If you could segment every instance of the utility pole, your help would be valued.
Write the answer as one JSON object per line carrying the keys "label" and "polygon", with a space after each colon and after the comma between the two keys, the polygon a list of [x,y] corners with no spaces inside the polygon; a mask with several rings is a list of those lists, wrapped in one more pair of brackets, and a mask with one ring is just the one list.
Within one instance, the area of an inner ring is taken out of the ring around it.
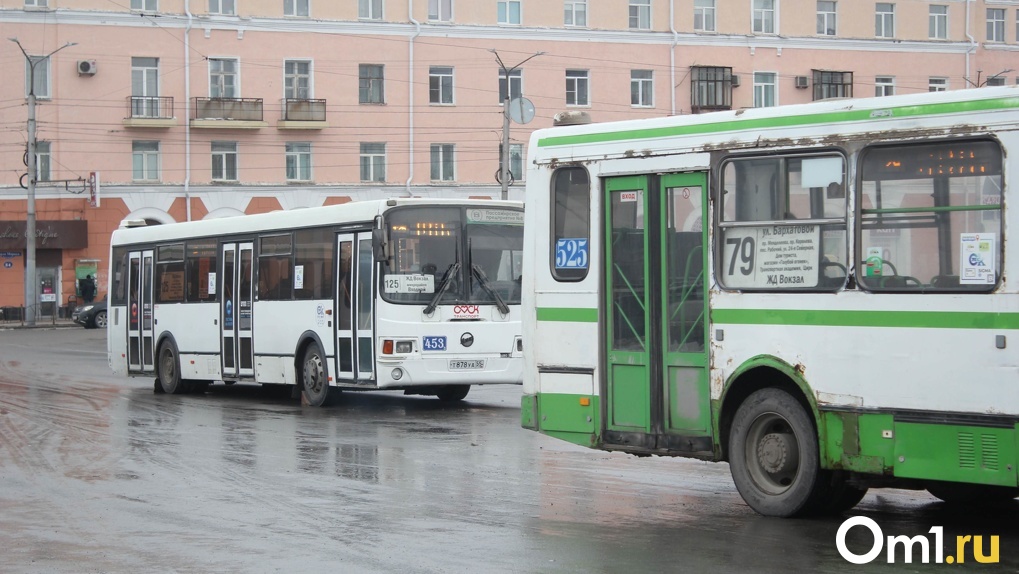
{"label": "utility pole", "polygon": [[36,272],[36,220],[35,197],[37,170],[36,161],[36,118],[35,114],[36,98],[34,88],[35,70],[38,63],[46,61],[54,54],[63,49],[77,44],[70,41],[43,57],[34,59],[29,56],[17,38],[8,38],[17,45],[25,57],[29,69],[28,104],[28,113],[27,188],[25,276],[24,280],[25,302],[25,325],[35,326],[36,322],[37,291]]}
{"label": "utility pole", "polygon": [[501,199],[505,200],[508,199],[508,190],[510,175],[509,162],[510,164],[510,152],[509,148],[510,132],[510,105],[511,95],[510,74],[517,70],[525,63],[533,58],[544,54],[546,52],[539,52],[532,55],[517,64],[509,69],[503,62],[497,51],[493,50],[489,50],[494,54],[499,64],[502,71],[506,86],[506,91],[503,103],[503,114],[502,151],[500,174],[501,192]]}

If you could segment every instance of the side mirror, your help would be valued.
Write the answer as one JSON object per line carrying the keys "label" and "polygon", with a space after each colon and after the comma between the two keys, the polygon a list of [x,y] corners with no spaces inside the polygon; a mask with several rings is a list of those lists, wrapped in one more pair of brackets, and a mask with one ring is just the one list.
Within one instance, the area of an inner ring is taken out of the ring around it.
{"label": "side mirror", "polygon": [[372,239],[373,257],[376,262],[384,262],[388,260],[387,247],[384,225],[384,221],[381,215],[375,217],[375,224],[372,233]]}

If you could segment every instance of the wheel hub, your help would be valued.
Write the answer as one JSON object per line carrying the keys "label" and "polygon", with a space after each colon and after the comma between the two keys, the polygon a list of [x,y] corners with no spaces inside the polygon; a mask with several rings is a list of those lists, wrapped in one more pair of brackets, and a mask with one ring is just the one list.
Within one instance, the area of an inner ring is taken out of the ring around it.
{"label": "wheel hub", "polygon": [[784,433],[768,433],[761,437],[757,446],[757,459],[761,468],[769,474],[784,474],[794,470],[798,464],[798,455],[794,436]]}

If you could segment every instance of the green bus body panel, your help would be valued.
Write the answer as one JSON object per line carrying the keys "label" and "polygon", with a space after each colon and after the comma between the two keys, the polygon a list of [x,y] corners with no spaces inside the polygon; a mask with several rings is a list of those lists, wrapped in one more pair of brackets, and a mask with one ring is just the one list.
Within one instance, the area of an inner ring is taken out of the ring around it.
{"label": "green bus body panel", "polygon": [[866,311],[862,310],[844,311],[764,309],[712,309],[711,314],[712,324],[779,325],[800,325],[823,326],[910,328],[965,329],[1019,329],[1019,313],[892,311]]}
{"label": "green bus body panel", "polygon": [[895,426],[895,476],[909,478],[926,478],[950,481],[1007,486],[1017,486],[1016,459],[1016,428],[1009,429],[966,426],[954,426],[897,422]]}
{"label": "green bus body panel", "polygon": [[598,323],[598,308],[564,308],[540,307],[536,309],[536,317],[538,321],[555,322],[577,322]]}
{"label": "green bus body panel", "polygon": [[[610,398],[612,407],[609,411],[610,420],[609,424],[611,428],[631,430],[645,432],[649,432],[649,407],[648,370],[647,366],[640,364],[613,364],[609,366],[611,374],[610,379]],[[627,355],[633,355],[635,359],[640,358],[639,354],[617,352],[613,353],[625,359]]]}
{"label": "green bus body panel", "polygon": [[527,429],[538,430],[538,426],[536,417],[537,411],[537,399],[536,395],[523,394],[521,397],[521,426]]}
{"label": "green bus body panel", "polygon": [[[588,134],[544,137],[538,141],[538,147],[550,147],[686,136],[693,135],[778,128],[802,127],[854,122],[872,122],[924,116],[999,110],[1019,107],[1019,98],[1010,97],[985,100],[906,106],[876,110],[872,109],[838,111],[805,115],[724,121],[691,125],[679,125],[656,128],[626,130]],[[876,117],[875,112],[882,112]]]}
{"label": "green bus body panel", "polygon": [[861,414],[853,412],[835,411],[824,411],[821,418],[821,426],[826,429],[827,444],[822,449],[822,467],[879,475],[891,475],[893,470],[894,440],[882,438],[882,431],[893,429],[893,416],[889,414]]}
{"label": "green bus body panel", "polygon": [[[536,395],[524,395],[521,400],[522,408],[522,427],[536,429],[541,433],[585,447],[596,447],[601,443],[596,430],[600,424],[600,397],[588,395],[543,393]],[[588,399],[590,403],[586,406],[581,405],[581,399]],[[532,421],[536,423],[536,427],[531,427],[523,423]],[[524,410],[530,411],[525,415]]]}

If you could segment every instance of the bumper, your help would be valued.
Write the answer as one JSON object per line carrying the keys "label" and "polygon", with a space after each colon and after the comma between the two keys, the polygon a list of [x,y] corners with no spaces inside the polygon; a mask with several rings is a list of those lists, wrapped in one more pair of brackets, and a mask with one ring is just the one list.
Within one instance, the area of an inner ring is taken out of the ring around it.
{"label": "bumper", "polygon": [[[472,356],[467,358],[457,357],[449,357],[405,360],[407,359],[388,359],[380,358],[377,362],[378,372],[376,376],[378,388],[462,384],[521,384],[523,375],[523,361],[521,357],[483,356]],[[460,370],[451,369],[451,363],[475,361],[480,359],[484,361],[484,368]],[[399,378],[394,377],[394,372],[398,368],[401,374]]]}

